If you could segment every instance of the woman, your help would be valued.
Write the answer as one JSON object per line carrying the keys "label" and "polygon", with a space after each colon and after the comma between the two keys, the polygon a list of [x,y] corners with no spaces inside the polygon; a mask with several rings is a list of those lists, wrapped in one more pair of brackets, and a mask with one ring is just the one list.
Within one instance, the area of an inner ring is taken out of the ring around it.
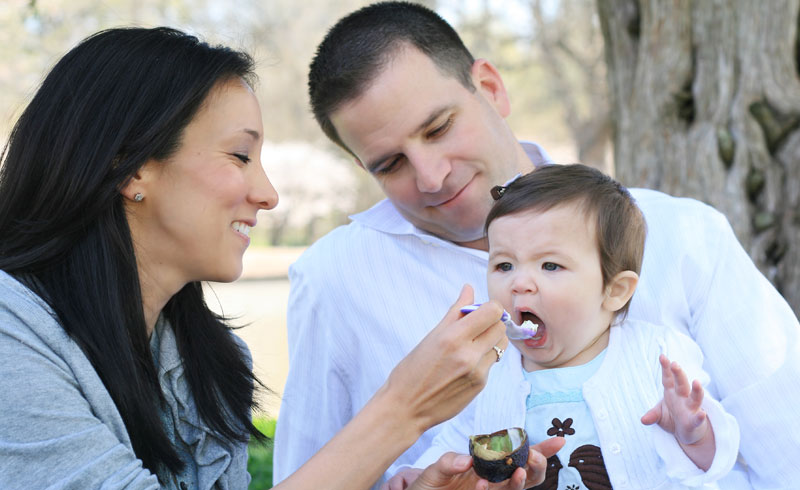
{"label": "woman", "polygon": [[[252,91],[253,69],[249,56],[223,47],[213,47],[172,29],[121,28],[104,31],[87,38],[55,65],[15,126],[3,154],[0,181],[0,410],[1,488],[246,488],[247,435],[261,436],[250,421],[255,383],[247,348],[205,304],[200,281],[232,281],[241,274],[242,260],[258,210],[274,208],[278,199],[259,162],[263,133],[260,109]],[[461,319],[456,307],[398,368],[361,414],[281,488],[367,488],[425,429],[457,413],[479,391],[496,356],[493,345],[506,346],[498,305],[491,304]],[[423,474],[417,488],[458,488],[485,484],[466,471],[470,464],[451,455]],[[544,458],[534,453],[528,475],[531,482],[543,475]],[[471,291],[466,289],[456,304],[471,303]],[[513,488],[521,488],[525,472],[520,470]]]}

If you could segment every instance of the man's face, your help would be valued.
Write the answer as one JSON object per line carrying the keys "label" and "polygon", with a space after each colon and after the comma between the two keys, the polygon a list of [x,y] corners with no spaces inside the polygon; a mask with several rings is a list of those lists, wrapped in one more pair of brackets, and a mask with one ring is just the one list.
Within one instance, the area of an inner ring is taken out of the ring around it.
{"label": "man's face", "polygon": [[489,63],[478,59],[472,69],[472,78],[477,90],[471,92],[456,79],[441,72],[428,57],[416,49],[407,47],[401,49],[359,97],[345,104],[331,115],[331,119],[342,141],[356,155],[359,164],[370,172],[402,215],[419,228],[445,239],[471,246],[481,246],[475,241],[482,240],[484,222],[492,203],[490,188],[505,182],[519,172],[531,168],[522,150],[504,120],[509,111],[508,100],[499,75]]}

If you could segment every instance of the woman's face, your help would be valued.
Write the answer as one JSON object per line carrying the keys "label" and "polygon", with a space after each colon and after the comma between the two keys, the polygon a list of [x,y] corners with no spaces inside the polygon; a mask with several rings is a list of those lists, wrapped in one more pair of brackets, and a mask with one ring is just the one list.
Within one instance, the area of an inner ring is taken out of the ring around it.
{"label": "woman's face", "polygon": [[143,194],[143,201],[128,203],[128,215],[140,272],[163,288],[179,289],[188,282],[203,280],[229,282],[238,278],[242,270],[242,256],[249,243],[248,230],[256,224],[256,215],[259,209],[271,209],[277,204],[278,196],[262,168],[260,156],[263,139],[263,127],[259,104],[250,87],[239,78],[219,84],[214,88],[194,118],[184,130],[179,149],[165,161],[151,160],[141,168],[129,185]]}

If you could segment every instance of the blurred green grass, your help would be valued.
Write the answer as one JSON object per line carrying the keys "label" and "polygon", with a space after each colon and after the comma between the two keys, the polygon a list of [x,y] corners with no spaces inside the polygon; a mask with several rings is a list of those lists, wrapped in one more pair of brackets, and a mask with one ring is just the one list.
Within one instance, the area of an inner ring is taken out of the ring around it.
{"label": "blurred green grass", "polygon": [[251,441],[248,447],[248,471],[252,478],[251,482],[249,486],[249,490],[264,490],[272,488],[273,444],[276,420],[272,418],[260,418],[256,417],[253,420],[254,425],[264,434],[268,437],[268,441],[262,444],[255,441]]}

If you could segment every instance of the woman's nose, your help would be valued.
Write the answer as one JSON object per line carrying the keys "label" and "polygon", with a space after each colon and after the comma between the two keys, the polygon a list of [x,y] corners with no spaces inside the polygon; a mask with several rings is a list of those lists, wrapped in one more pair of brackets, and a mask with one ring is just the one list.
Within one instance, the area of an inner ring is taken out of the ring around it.
{"label": "woman's nose", "polygon": [[259,208],[268,210],[274,208],[278,203],[279,197],[277,191],[271,183],[264,170],[260,164],[254,162],[250,164],[256,166],[256,173],[249,195],[249,201],[257,204]]}

